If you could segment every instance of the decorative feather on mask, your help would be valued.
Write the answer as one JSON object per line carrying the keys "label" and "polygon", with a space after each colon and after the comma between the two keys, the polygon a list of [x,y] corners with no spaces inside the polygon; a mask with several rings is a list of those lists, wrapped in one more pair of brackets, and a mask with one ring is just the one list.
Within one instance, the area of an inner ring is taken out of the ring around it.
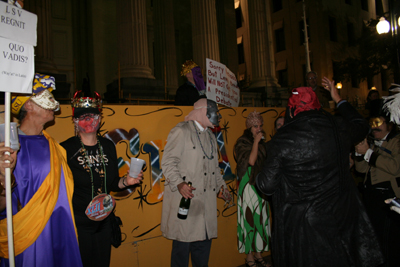
{"label": "decorative feather on mask", "polygon": [[381,97],[384,99],[383,111],[387,113],[387,114],[390,113],[390,122],[394,122],[395,124],[400,125],[400,85],[396,84],[392,84],[392,86],[390,86],[395,88],[390,89],[390,91],[396,93],[390,96],[385,96]]}

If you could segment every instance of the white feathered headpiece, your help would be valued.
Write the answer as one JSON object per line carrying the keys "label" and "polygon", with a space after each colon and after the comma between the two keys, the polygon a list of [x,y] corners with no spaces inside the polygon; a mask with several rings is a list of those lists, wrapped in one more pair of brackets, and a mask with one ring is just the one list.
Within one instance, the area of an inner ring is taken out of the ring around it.
{"label": "white feathered headpiece", "polygon": [[391,85],[396,87],[389,90],[395,94],[393,95],[389,96],[385,96],[381,97],[384,99],[383,111],[387,113],[390,113],[390,122],[394,122],[395,124],[400,125],[400,85],[396,84]]}

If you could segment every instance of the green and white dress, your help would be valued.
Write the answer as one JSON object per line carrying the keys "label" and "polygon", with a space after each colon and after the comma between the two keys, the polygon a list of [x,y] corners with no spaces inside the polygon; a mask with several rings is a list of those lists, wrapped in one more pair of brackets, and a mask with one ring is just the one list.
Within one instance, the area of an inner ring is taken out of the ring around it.
{"label": "green and white dress", "polygon": [[249,166],[247,171],[240,181],[238,191],[238,197],[237,201],[238,207],[238,220],[237,225],[238,247],[239,253],[261,252],[269,250],[270,235],[271,231],[270,224],[270,209],[268,201],[262,196],[260,196],[255,187],[249,183],[249,175],[251,172],[251,166]]}

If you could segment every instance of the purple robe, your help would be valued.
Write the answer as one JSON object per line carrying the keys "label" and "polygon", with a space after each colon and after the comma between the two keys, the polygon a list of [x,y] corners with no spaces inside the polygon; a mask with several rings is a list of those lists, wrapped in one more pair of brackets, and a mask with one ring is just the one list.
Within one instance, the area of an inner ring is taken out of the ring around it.
{"label": "purple robe", "polygon": [[[61,175],[58,199],[51,216],[44,229],[35,242],[31,245],[22,253],[15,257],[15,266],[59,267],[82,266],[80,254],[72,217],[72,211],[69,205],[64,177],[64,170]],[[17,185],[13,193],[13,215],[17,210],[17,196],[23,208],[26,205],[38,189],[50,171],[50,156],[49,143],[45,136],[41,135],[29,136],[21,135],[19,136],[21,147],[17,158],[17,162],[14,173]],[[1,259],[1,267],[5,266],[9,266],[8,259]]]}

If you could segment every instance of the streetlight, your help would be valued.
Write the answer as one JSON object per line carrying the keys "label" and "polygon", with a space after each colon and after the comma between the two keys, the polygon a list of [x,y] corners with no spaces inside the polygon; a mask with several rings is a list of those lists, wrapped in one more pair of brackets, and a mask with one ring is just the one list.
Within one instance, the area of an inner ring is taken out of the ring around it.
{"label": "streetlight", "polygon": [[340,97],[340,92],[342,88],[342,86],[341,82],[339,82],[336,84],[336,89],[337,87],[339,95]]}
{"label": "streetlight", "polygon": [[[376,26],[376,27],[378,34],[388,33],[390,29],[390,25],[388,21],[383,17],[381,17],[379,21]],[[400,23],[400,19],[399,17],[399,21]]]}
{"label": "streetlight", "polygon": [[378,33],[380,34],[387,33],[391,32],[392,37],[394,45],[393,44],[395,51],[396,55],[394,67],[393,72],[395,82],[398,83],[400,82],[400,54],[398,44],[399,43],[398,38],[399,38],[398,33],[398,24],[400,27],[400,17],[398,18],[400,7],[399,3],[393,0],[389,0],[389,21],[386,20],[385,17],[381,17],[376,27]]}

